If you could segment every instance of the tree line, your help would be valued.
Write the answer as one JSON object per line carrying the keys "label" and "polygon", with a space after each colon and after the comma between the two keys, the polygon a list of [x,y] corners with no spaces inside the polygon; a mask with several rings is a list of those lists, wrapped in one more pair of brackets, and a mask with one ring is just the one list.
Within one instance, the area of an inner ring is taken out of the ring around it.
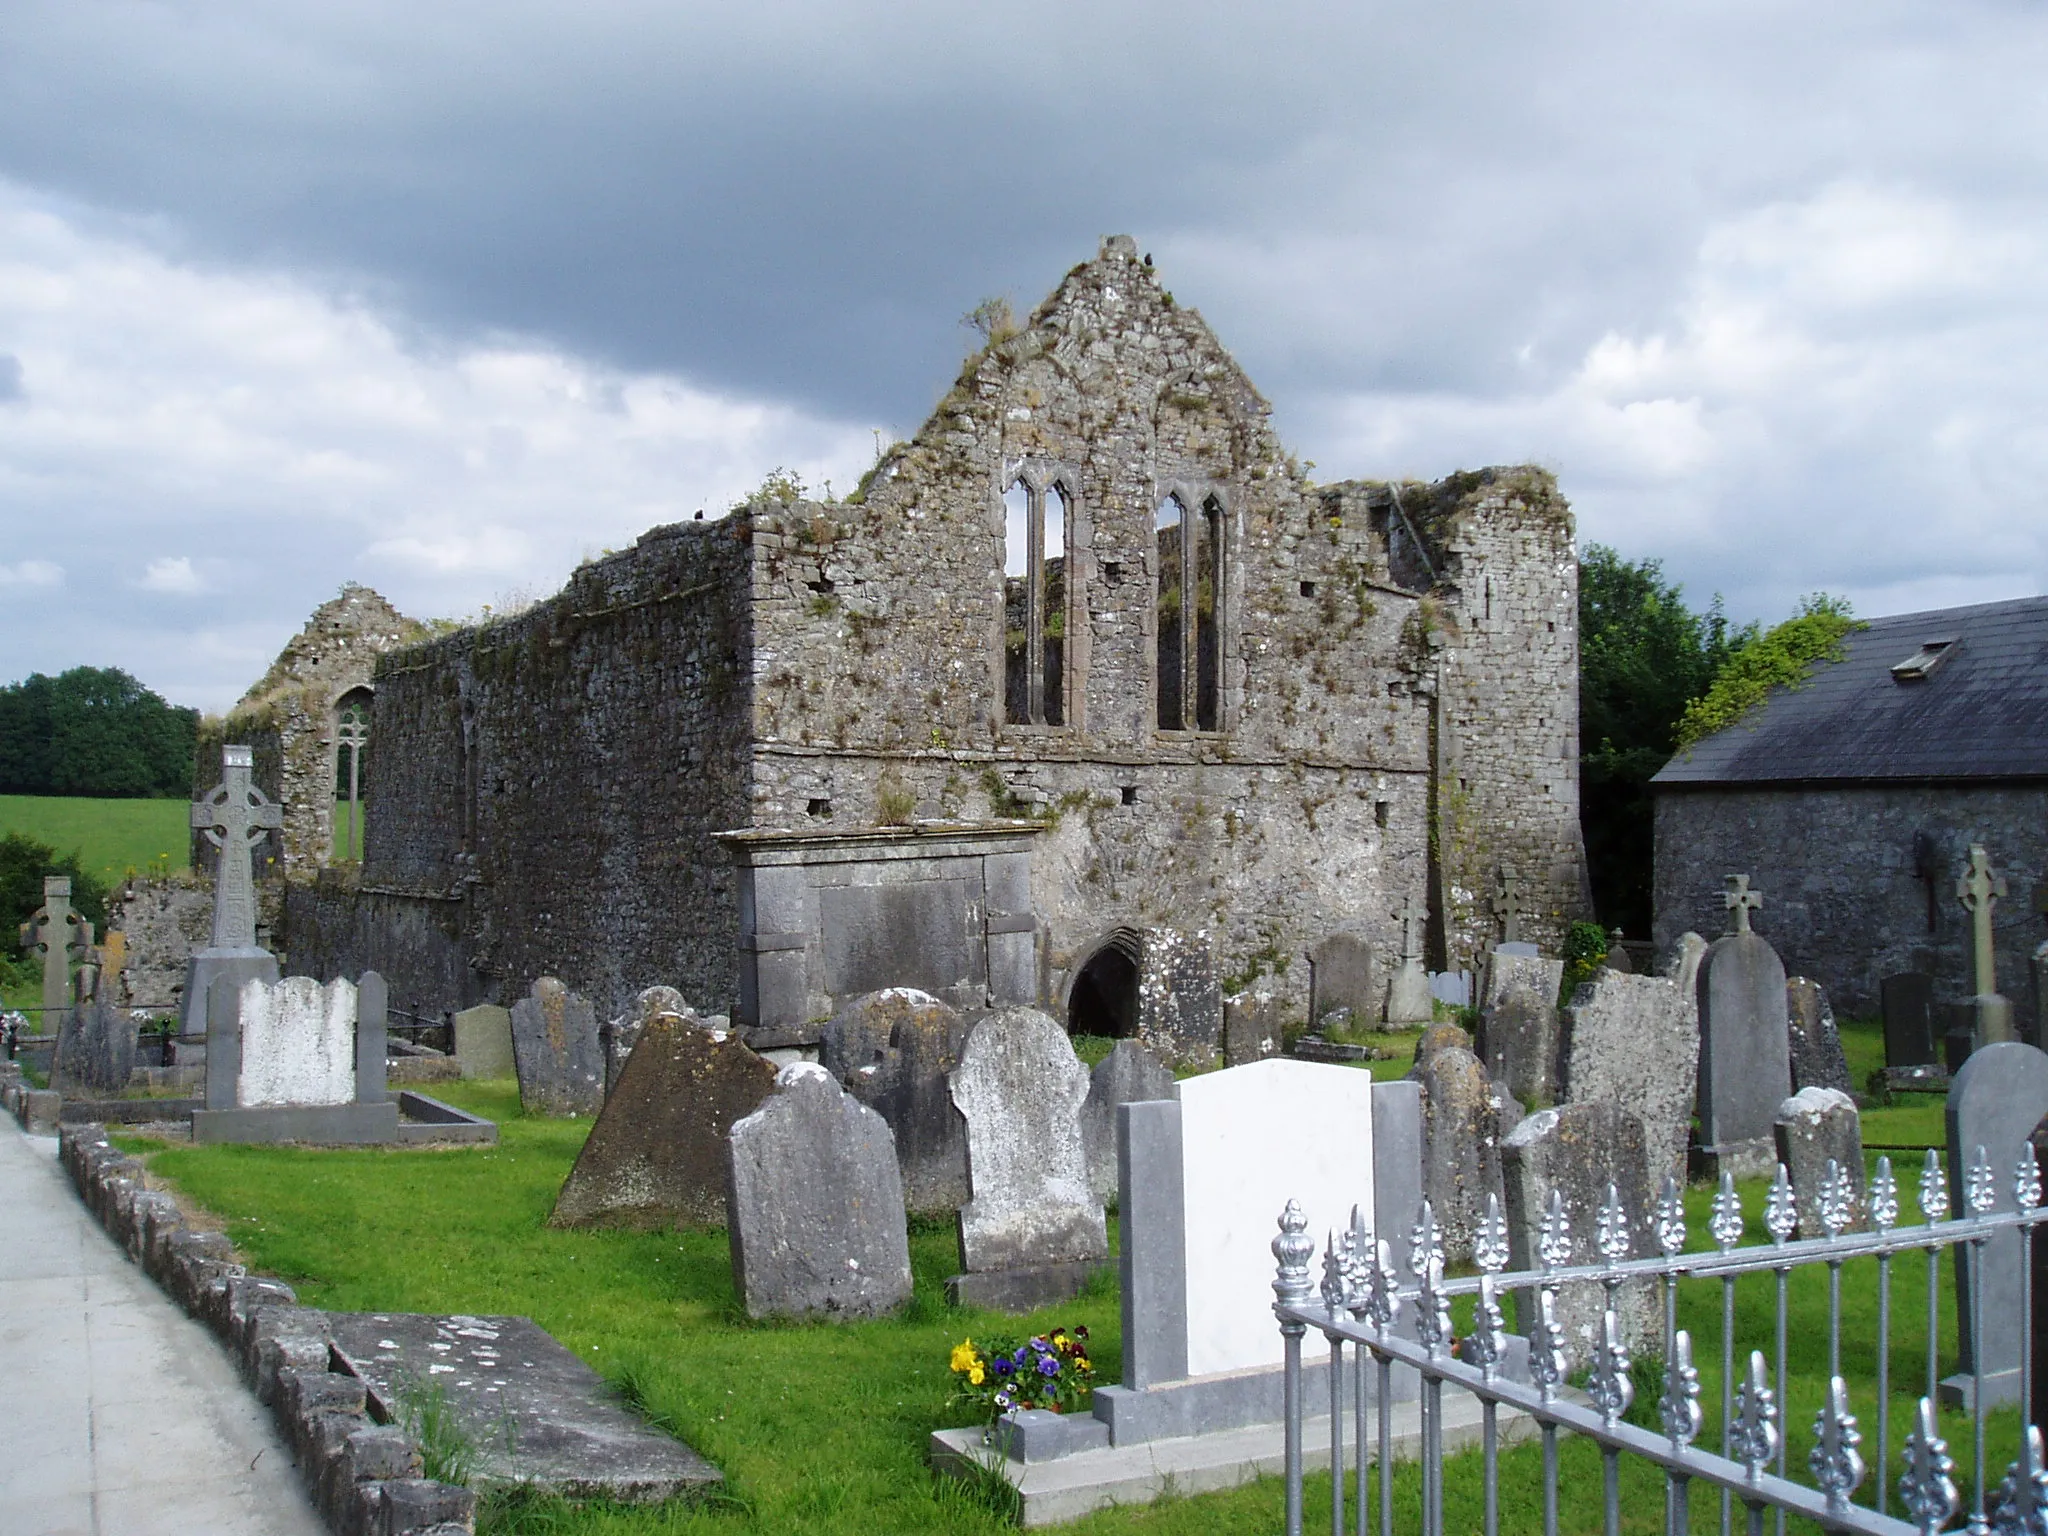
{"label": "tree line", "polygon": [[124,671],[80,666],[51,677],[38,673],[0,689],[0,793],[9,794],[129,798],[187,796],[191,791],[198,711],[174,706]]}

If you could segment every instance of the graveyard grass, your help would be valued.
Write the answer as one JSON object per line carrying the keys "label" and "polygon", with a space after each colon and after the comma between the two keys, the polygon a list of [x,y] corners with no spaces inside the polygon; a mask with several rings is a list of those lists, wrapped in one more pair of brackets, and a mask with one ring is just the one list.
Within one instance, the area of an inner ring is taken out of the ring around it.
{"label": "graveyard grass", "polygon": [[134,799],[0,795],[0,835],[16,831],[49,845],[61,854],[77,850],[82,865],[114,885],[132,872],[160,874],[189,868],[189,802],[176,798]]}
{"label": "graveyard grass", "polygon": [[[964,1422],[949,1406],[949,1349],[966,1335],[1077,1323],[1089,1326],[1103,1383],[1120,1376],[1120,1319],[1113,1285],[1023,1321],[947,1309],[941,1288],[957,1257],[950,1223],[918,1223],[911,1236],[917,1295],[898,1318],[852,1325],[752,1323],[736,1305],[722,1232],[550,1231],[543,1223],[590,1122],[524,1118],[510,1084],[446,1084],[436,1091],[501,1123],[498,1148],[392,1152],[169,1146],[122,1137],[195,1201],[220,1215],[251,1265],[294,1283],[306,1304],[341,1309],[528,1314],[726,1472],[726,1493],[701,1504],[630,1510],[500,1498],[479,1529],[509,1533],[996,1531],[1010,1527],[996,1500],[933,1477],[924,1458],[928,1431]],[[1080,1533],[1191,1533],[1278,1529],[1282,1486],[1268,1478],[1235,1490],[1098,1513],[1068,1528]],[[1795,1276],[1789,1425],[1791,1465],[1803,1468],[1825,1375],[1825,1274],[1810,1269]],[[1909,1254],[1894,1263],[1894,1458],[1906,1432],[1919,1371],[1925,1261]],[[1844,1367],[1871,1458],[1875,1269],[1864,1262],[1844,1274]],[[1709,1424],[1702,1443],[1717,1444],[1719,1287],[1709,1281],[1681,1292],[1681,1324],[1692,1329]],[[1541,1530],[1540,1452],[1532,1442],[1503,1455],[1503,1530]],[[1598,1530],[1600,1462],[1590,1444],[1563,1444],[1563,1529]],[[1478,1528],[1482,1497],[1476,1453],[1447,1465],[1447,1529]],[[1643,1466],[1622,1476],[1628,1529],[1660,1528],[1662,1483]],[[1771,1335],[1771,1279],[1760,1275],[1741,1286],[1738,1338],[1765,1343]],[[2016,1415],[1993,1420],[1992,1479],[2000,1477],[2016,1446]],[[1413,1529],[1419,1470],[1408,1462],[1396,1469],[1403,1529]],[[1692,1189],[1687,1202],[1694,1248],[1705,1246],[1710,1189]],[[1641,1373],[1637,1421],[1654,1425],[1657,1384]],[[1753,1240],[1761,1237],[1762,1184],[1744,1187]],[[1947,1429],[1966,1482],[1968,1433],[1961,1419]],[[1310,1478],[1308,1509],[1328,1513],[1328,1478]],[[1717,1513],[1711,1494],[1695,1492],[1695,1522]],[[1894,1159],[1909,1189],[1916,1159]]]}

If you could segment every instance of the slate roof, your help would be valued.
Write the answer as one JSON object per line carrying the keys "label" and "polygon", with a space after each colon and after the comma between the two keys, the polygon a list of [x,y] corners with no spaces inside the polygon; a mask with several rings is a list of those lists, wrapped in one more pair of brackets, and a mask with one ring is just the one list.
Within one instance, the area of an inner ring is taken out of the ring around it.
{"label": "slate roof", "polygon": [[[1758,710],[1674,758],[1652,780],[1659,789],[1725,784],[2048,777],[2048,598],[2039,597],[1874,619],[1844,638],[1845,660],[1818,664],[1805,687],[1774,691]],[[1953,640],[1937,665],[1919,680],[1898,681],[1891,670],[1937,640]]]}

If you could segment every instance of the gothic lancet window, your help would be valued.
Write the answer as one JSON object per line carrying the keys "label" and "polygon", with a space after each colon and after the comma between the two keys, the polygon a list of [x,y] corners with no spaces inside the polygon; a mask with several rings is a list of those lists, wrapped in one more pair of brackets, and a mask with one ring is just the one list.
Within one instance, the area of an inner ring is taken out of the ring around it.
{"label": "gothic lancet window", "polygon": [[1041,489],[1020,477],[1005,492],[1004,593],[1004,696],[1006,721],[1011,724],[1063,725],[1066,687],[1067,543],[1071,521],[1071,498],[1064,485],[1055,482]]}
{"label": "gothic lancet window", "polygon": [[345,862],[359,861],[362,856],[362,803],[367,784],[367,764],[365,756],[369,742],[371,715],[371,693],[362,687],[346,693],[337,704],[335,725],[337,822],[334,840],[334,859]]}
{"label": "gothic lancet window", "polygon": [[1209,495],[1192,514],[1179,494],[1168,494],[1155,511],[1157,585],[1155,593],[1158,730],[1221,730],[1220,691],[1220,607],[1224,584],[1225,515],[1219,498]]}

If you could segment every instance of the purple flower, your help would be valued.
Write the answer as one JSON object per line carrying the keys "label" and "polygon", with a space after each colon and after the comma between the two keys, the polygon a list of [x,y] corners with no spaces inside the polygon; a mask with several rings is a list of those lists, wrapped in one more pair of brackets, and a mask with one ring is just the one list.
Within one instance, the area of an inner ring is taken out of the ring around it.
{"label": "purple flower", "polygon": [[995,1395],[994,1402],[998,1409],[1005,1410],[1011,1407],[1011,1400],[1008,1394],[1003,1392],[999,1392]]}
{"label": "purple flower", "polygon": [[1032,1357],[1030,1349],[1027,1345],[1018,1347],[1013,1358],[1017,1366],[1030,1365]]}
{"label": "purple flower", "polygon": [[1043,1337],[1035,1337],[1029,1340],[1029,1347],[1042,1355],[1050,1352],[1047,1342]]}
{"label": "purple flower", "polygon": [[1038,1363],[1038,1369],[1040,1374],[1047,1377],[1057,1376],[1061,1368],[1057,1359],[1048,1357],[1041,1359]]}
{"label": "purple flower", "polygon": [[1014,1372],[1015,1366],[1008,1356],[997,1356],[992,1363],[993,1369],[998,1376],[1008,1376]]}

